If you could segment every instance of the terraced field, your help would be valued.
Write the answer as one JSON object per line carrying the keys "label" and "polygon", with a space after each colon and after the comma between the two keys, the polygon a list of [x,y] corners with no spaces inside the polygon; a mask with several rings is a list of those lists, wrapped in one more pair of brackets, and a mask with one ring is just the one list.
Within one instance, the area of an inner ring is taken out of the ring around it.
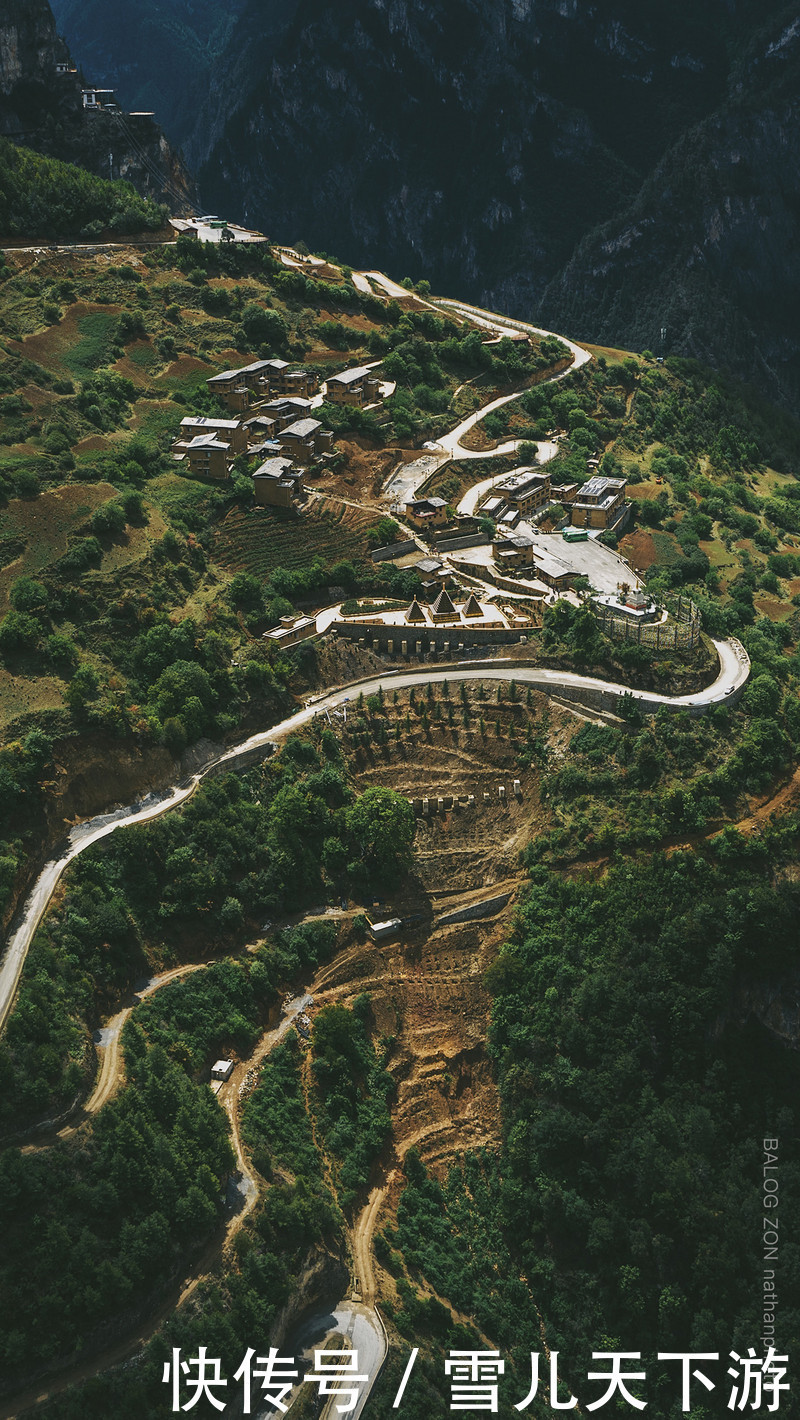
{"label": "terraced field", "polygon": [[300,513],[290,510],[263,508],[231,510],[217,531],[214,552],[215,560],[228,571],[248,571],[265,580],[278,567],[293,570],[305,567],[316,557],[331,565],[342,560],[364,562],[367,557],[366,531],[375,519],[358,509],[324,500],[310,505]]}

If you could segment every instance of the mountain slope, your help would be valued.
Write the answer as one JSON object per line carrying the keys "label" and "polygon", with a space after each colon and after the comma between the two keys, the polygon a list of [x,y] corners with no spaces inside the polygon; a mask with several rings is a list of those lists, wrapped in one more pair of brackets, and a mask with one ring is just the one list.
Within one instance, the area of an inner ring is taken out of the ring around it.
{"label": "mountain slope", "polygon": [[457,12],[419,0],[397,0],[384,6],[353,0],[333,8],[308,0],[286,5],[248,3],[213,77],[208,102],[199,113],[188,151],[200,173],[205,199],[290,241],[300,236],[365,264],[376,261],[427,276],[437,285],[527,311],[585,231],[626,204],[654,163],[687,122],[699,120],[723,95],[731,21],[723,5],[671,7],[669,21],[644,16],[625,0],[604,0],[598,5],[465,0]]}
{"label": "mountain slope", "polygon": [[[84,107],[82,92],[86,79],[70,65],[70,51],[58,32],[48,0],[4,0],[0,7],[0,134],[53,158],[76,164],[96,176],[128,179],[143,196],[166,201],[173,210],[194,198],[191,179],[179,157],[152,116]],[[31,230],[27,235],[34,239],[40,234]]]}
{"label": "mountain slope", "polygon": [[101,83],[115,88],[123,105],[134,110],[154,110],[175,143],[182,143],[193,126],[197,96],[205,90],[213,62],[225,44],[245,0],[232,0],[223,9],[206,1],[176,0],[166,5],[146,0],[134,7],[110,6],[102,0],[54,0],[53,9],[60,30],[81,62]]}
{"label": "mountain slope", "polygon": [[286,240],[341,252],[357,264],[427,275],[437,288],[581,332],[588,339],[641,347],[656,346],[666,325],[668,349],[730,367],[797,408],[800,400],[795,314],[799,298],[794,226],[800,191],[795,95],[800,41],[796,7],[739,0],[642,8],[626,0],[461,1],[458,11],[427,0],[347,0],[333,8],[312,0],[240,0],[222,16],[204,0],[149,0],[131,16],[93,1],[57,0],[58,12],[81,59],[120,87],[124,101],[158,108],[199,172],[204,203]]}
{"label": "mountain slope", "polygon": [[661,326],[667,328],[666,349],[688,353],[754,380],[796,406],[800,398],[800,344],[797,333],[800,304],[800,258],[795,230],[800,206],[800,142],[798,138],[798,71],[800,67],[800,23],[772,25],[743,61],[731,85],[731,99],[716,114],[681,137],[623,212],[588,236],[547,291],[539,311],[543,319],[556,318],[596,340],[659,348]]}

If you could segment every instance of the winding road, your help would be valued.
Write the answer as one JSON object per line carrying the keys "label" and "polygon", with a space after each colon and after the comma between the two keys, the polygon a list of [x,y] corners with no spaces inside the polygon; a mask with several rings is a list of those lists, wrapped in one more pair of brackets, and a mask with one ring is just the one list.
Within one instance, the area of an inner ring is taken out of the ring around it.
{"label": "winding road", "polygon": [[[90,820],[72,829],[65,853],[46,864],[29,895],[0,969],[0,1020],[5,1021],[11,1011],[28,949],[60,878],[69,863],[84,850],[119,828],[152,820],[190,798],[206,775],[251,764],[317,715],[349,702],[360,693],[368,695],[386,686],[407,688],[430,683],[484,680],[530,685],[546,692],[606,699],[615,705],[625,696],[651,710],[663,706],[696,714],[739,698],[751,670],[747,654],[737,641],[714,642],[721,663],[713,684],[688,696],[667,697],[572,673],[511,661],[429,666],[407,671],[388,670],[321,695],[278,724],[223,753],[185,783],[160,798]],[[241,1178],[235,1214],[228,1223],[222,1244],[214,1239],[180,1292],[161,1305],[135,1338],[73,1368],[54,1381],[44,1381],[24,1397],[0,1404],[0,1420],[43,1399],[128,1357],[190,1295],[221,1249],[254,1207],[258,1192],[240,1140],[238,1122],[238,1090],[243,1074],[254,1067],[284,1035],[293,1017],[310,1001],[306,995],[292,1002],[279,1026],[264,1035],[252,1057],[241,1065],[219,1095],[228,1115]],[[359,1295],[340,1304],[331,1324],[345,1331],[370,1359],[370,1382],[359,1401],[358,1416],[387,1350],[382,1323],[375,1307],[369,1244],[381,1198],[372,1194],[356,1226],[352,1243]],[[107,1055],[88,1106],[98,1108],[110,1095],[118,1077],[119,1036],[130,1007],[109,1021]],[[166,983],[163,978],[148,984],[151,991]]]}
{"label": "winding road", "polygon": [[208,774],[239,768],[255,761],[283,739],[310,722],[314,715],[338,708],[360,694],[374,694],[388,682],[393,687],[408,688],[422,684],[482,680],[507,682],[513,679],[547,693],[566,694],[582,703],[596,706],[600,698],[611,710],[622,701],[638,704],[646,713],[664,707],[700,715],[716,705],[736,702],[748,678],[751,666],[746,652],[737,640],[713,641],[721,665],[713,684],[689,695],[670,697],[571,672],[550,669],[511,659],[430,666],[409,670],[390,669],[316,696],[301,709],[268,730],[260,732],[219,755],[183,785],[176,786],[162,798],[94,818],[70,830],[66,852],[46,864],[25,903],[0,966],[0,1029],[8,1018],[31,941],[67,865],[84,850],[121,827],[153,820],[187,800]]}
{"label": "winding road", "polygon": [[[669,697],[574,673],[507,659],[387,670],[321,694],[278,724],[225,751],[190,778],[159,797],[155,795],[73,827],[56,856],[45,864],[15,922],[0,967],[0,1031],[12,1010],[28,949],[67,865],[82,852],[120,827],[152,821],[189,799],[206,775],[244,768],[271,752],[280,742],[318,715],[385,687],[409,688],[430,683],[478,681],[516,682],[602,709],[618,708],[623,698],[650,713],[662,707],[700,714],[717,705],[734,703],[742,693],[751,669],[748,656],[738,641],[714,641],[720,664],[714,683],[691,695]],[[77,1367],[24,1398],[0,1405],[0,1417],[15,1414],[23,1401],[29,1405],[130,1355],[197,1286],[199,1278],[255,1205],[258,1191],[239,1137],[238,1112],[239,1091],[244,1078],[282,1038],[294,1018],[312,999],[307,995],[290,1002],[279,1025],[264,1034],[250,1059],[239,1066],[218,1096],[229,1117],[240,1176],[234,1214],[227,1223],[223,1243],[213,1240],[179,1293],[162,1304],[136,1338]],[[372,1234],[387,1186],[373,1190],[355,1225],[352,1239],[356,1294],[325,1316],[315,1318],[313,1336],[343,1334],[359,1352],[359,1370],[367,1370],[371,1378],[353,1414],[359,1416],[387,1350],[385,1331],[375,1306],[375,1287],[370,1251]],[[515,439],[485,455],[460,448],[462,435],[494,409],[520,397],[520,392],[494,400],[441,439],[434,454],[405,467],[386,487],[384,495],[408,497],[422,481],[422,465],[436,466],[454,457],[480,458],[517,449]],[[101,1068],[92,1094],[83,1108],[84,1116],[96,1112],[112,1094],[120,1078],[120,1035],[134,1002],[109,1020],[100,1038]],[[441,299],[436,302],[495,332],[517,330],[546,337],[553,333],[454,301]],[[560,380],[592,358],[580,345],[557,336],[573,353],[573,365],[551,378]],[[148,983],[138,999],[171,980],[200,968],[204,963],[180,968]],[[557,446],[543,443],[539,447],[540,463],[553,456]],[[75,1124],[55,1131],[63,1139],[75,1132]],[[379,283],[392,295],[387,277]]]}
{"label": "winding road", "polygon": [[[411,498],[439,467],[452,460],[478,460],[516,452],[522,440],[510,439],[489,450],[479,451],[463,448],[461,442],[464,436],[488,415],[522,396],[527,391],[521,390],[493,400],[463,420],[452,431],[427,446],[430,452],[396,470],[384,487],[384,496],[399,505]],[[560,341],[573,355],[572,363],[542,383],[559,382],[592,359],[589,351],[563,336],[447,298],[435,298],[425,304],[452,310],[474,323],[499,334],[514,331]],[[557,453],[557,444],[543,441],[539,444],[537,462],[542,465]],[[479,494],[474,488],[468,492],[458,510],[471,512]]]}

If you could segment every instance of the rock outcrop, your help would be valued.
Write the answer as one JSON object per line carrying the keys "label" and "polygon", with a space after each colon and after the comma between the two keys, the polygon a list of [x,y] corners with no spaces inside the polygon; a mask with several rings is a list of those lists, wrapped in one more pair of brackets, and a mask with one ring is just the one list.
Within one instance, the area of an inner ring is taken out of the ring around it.
{"label": "rock outcrop", "polygon": [[5,0],[0,11],[0,135],[52,157],[74,163],[101,177],[125,178],[141,195],[167,204],[172,211],[195,201],[194,185],[180,155],[173,149],[152,114],[128,114],[109,102],[87,108],[84,103],[84,90],[89,87],[72,62],[67,45],[58,34],[48,0]]}

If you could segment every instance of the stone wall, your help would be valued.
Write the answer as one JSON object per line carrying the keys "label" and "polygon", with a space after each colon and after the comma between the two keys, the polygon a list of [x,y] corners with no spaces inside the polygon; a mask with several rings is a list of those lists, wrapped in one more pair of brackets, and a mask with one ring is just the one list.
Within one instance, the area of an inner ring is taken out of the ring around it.
{"label": "stone wall", "polygon": [[515,629],[500,627],[481,627],[468,625],[418,626],[413,625],[387,626],[374,623],[336,621],[331,624],[329,630],[374,650],[396,655],[410,655],[427,654],[434,650],[439,653],[454,653],[466,647],[518,644],[527,640],[534,627]]}

